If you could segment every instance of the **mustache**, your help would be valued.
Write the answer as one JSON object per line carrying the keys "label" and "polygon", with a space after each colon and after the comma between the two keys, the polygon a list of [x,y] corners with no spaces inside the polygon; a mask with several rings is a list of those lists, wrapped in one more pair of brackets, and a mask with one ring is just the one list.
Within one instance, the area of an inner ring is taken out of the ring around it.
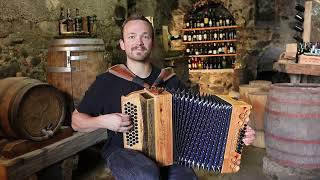
{"label": "mustache", "polygon": [[147,49],[145,46],[141,45],[142,46],[136,46],[131,48],[131,50],[135,50],[140,48],[140,49],[144,50],[148,50]]}

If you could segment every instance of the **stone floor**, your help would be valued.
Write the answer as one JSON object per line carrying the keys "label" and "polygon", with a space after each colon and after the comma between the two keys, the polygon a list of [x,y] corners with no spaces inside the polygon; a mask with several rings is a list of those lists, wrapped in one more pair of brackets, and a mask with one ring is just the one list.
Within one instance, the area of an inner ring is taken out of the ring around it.
{"label": "stone floor", "polygon": [[[240,171],[237,173],[233,174],[213,175],[209,175],[208,173],[200,171],[196,171],[197,174],[200,180],[271,180],[273,179],[263,174],[262,169],[262,159],[265,154],[265,149],[258,148],[250,146],[245,148],[243,154],[241,162]],[[73,173],[73,180],[113,180],[109,173],[105,171],[104,165],[102,161],[98,152],[98,148],[90,148],[80,154],[78,168]]]}

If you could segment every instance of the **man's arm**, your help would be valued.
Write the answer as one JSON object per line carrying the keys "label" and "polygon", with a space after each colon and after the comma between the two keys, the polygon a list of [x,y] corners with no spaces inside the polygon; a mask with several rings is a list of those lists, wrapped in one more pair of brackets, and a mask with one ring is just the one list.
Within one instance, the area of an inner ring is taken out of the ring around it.
{"label": "man's arm", "polygon": [[84,132],[89,132],[102,128],[108,129],[117,132],[126,132],[131,129],[133,125],[132,124],[129,116],[124,114],[118,113],[113,113],[104,115],[96,116],[98,117],[93,117],[87,114],[79,112],[75,110],[72,115],[72,121],[71,125],[72,127],[75,131]]}

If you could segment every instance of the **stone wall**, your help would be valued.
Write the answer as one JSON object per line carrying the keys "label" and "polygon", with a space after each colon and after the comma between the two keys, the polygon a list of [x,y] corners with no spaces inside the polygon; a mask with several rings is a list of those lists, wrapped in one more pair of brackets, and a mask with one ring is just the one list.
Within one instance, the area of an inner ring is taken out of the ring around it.
{"label": "stone wall", "polygon": [[112,19],[114,15],[114,9],[115,5],[120,5],[127,8],[127,1],[123,0],[94,0],[90,1],[82,0],[22,0],[0,0],[0,78],[15,76],[27,76],[45,81],[46,73],[45,71],[48,43],[58,35],[58,19],[60,12],[60,7],[71,8],[71,15],[75,16],[75,8],[80,8],[80,16],[97,15],[97,37],[103,39],[107,48],[105,59],[110,63],[116,62],[116,57],[121,56],[116,48],[120,34],[120,30]]}
{"label": "stone wall", "polygon": [[[80,14],[84,16],[96,14],[98,18],[98,37],[104,39],[107,51],[105,58],[111,63],[121,62],[119,58],[123,60],[124,56],[117,47],[118,40],[120,36],[120,30],[116,25],[112,19],[115,5],[120,5],[126,8],[129,13],[139,12],[147,16],[153,16],[156,35],[155,51],[153,52],[153,56],[157,65],[163,67],[163,58],[183,54],[183,52],[165,52],[161,41],[162,35],[162,25],[169,25],[170,31],[177,31],[181,33],[181,28],[183,21],[182,17],[191,7],[191,0],[134,0],[130,1],[124,0],[108,0],[110,1],[98,0],[89,1],[81,0],[9,0],[1,0],[0,5],[0,78],[11,76],[28,76],[39,79],[45,80],[45,69],[47,49],[49,43],[54,37],[58,35],[57,21],[61,7],[70,8],[74,11],[75,8],[80,8]],[[266,71],[270,70],[272,62],[278,54],[278,52],[284,50],[286,44],[294,41],[292,38],[294,31],[290,28],[294,22],[294,14],[296,13],[294,9],[295,1],[287,0],[272,0],[268,1],[260,0],[211,0],[214,2],[221,3],[234,17],[237,24],[241,26],[238,32],[239,41],[237,45],[238,54],[237,59],[244,62],[255,79],[257,76],[257,67],[259,71]],[[265,58],[266,53],[273,53],[272,58]],[[269,16],[274,18],[257,18],[257,15],[262,16]],[[131,7],[127,7],[130,3]]]}
{"label": "stone wall", "polygon": [[193,84],[196,83],[199,85],[199,90],[201,93],[208,94],[228,94],[230,93],[228,92],[232,90],[233,82],[233,70],[227,69],[228,70],[220,69],[219,69],[215,71],[201,70],[193,70],[189,75],[190,80]]}
{"label": "stone wall", "polygon": [[[238,53],[237,60],[243,62],[252,74],[253,78],[257,78],[257,68],[262,71],[271,71],[272,59],[263,59],[264,52],[269,49],[275,49],[275,56],[277,56],[277,50],[284,50],[287,43],[296,42],[292,38],[295,32],[291,28],[294,23],[294,19],[295,11],[294,7],[296,2],[289,0],[272,0],[268,1],[260,0],[210,0],[213,2],[222,4],[234,17],[237,25],[242,27],[238,30],[238,34],[237,53]],[[178,3],[177,9],[172,11],[173,16],[182,17],[191,9],[192,4],[192,0],[179,0]],[[180,18],[173,18],[173,21],[176,20],[181,22],[169,22],[169,29],[172,31],[178,31],[182,35],[181,29],[184,20]],[[266,16],[271,18],[263,18]]]}

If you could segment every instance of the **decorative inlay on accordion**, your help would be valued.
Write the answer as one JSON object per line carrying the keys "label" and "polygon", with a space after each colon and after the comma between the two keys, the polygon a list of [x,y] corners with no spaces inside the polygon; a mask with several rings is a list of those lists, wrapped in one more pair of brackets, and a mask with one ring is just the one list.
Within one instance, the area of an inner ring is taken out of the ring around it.
{"label": "decorative inlay on accordion", "polygon": [[133,128],[128,132],[123,134],[124,138],[124,147],[140,151],[163,166],[171,165],[175,162],[183,165],[196,167],[210,171],[225,173],[238,172],[243,145],[242,141],[250,112],[251,106],[245,102],[236,100],[228,96],[221,95],[210,95],[200,96],[199,94],[186,91],[173,90],[167,91],[162,91],[158,89],[144,89],[144,90],[133,92],[128,95],[121,98],[122,112],[129,115],[132,119],[133,123]]}

